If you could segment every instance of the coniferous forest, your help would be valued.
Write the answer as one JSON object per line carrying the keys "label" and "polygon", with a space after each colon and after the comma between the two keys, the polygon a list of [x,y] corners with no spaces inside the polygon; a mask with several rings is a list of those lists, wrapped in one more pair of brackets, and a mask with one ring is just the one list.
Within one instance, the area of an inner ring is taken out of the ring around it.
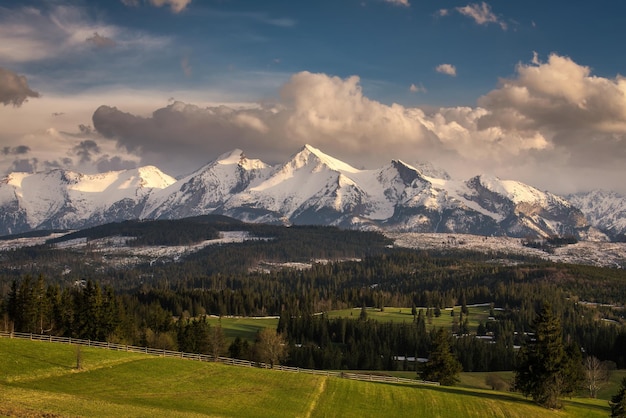
{"label": "coniferous forest", "polygon": [[[0,252],[0,329],[47,334],[255,359],[257,341],[226,341],[220,329],[207,325],[204,316],[279,316],[277,331],[287,344],[283,363],[306,368],[377,370],[415,369],[415,365],[397,358],[429,358],[437,346],[445,343],[464,371],[513,370],[519,361],[519,348],[532,338],[534,319],[547,302],[560,322],[563,340],[578,347],[586,355],[626,368],[626,326],[624,307],[626,299],[626,272],[620,269],[560,264],[503,254],[450,251],[443,253],[396,249],[388,239],[375,232],[344,231],[332,227],[251,225],[221,217],[202,217],[184,221],[132,222],[104,226],[78,232],[70,237],[92,239],[116,235],[135,237],[135,244],[183,245],[218,236],[220,231],[246,231],[259,239],[239,243],[210,246],[177,260],[139,263],[131,267],[108,266],[97,252],[68,250],[52,245],[59,239],[37,246]],[[359,308],[412,307],[412,320],[401,322],[382,322],[368,317],[366,309],[350,318],[328,317],[329,310]],[[489,304],[490,320],[469,326],[467,305]],[[444,332],[431,323],[444,309],[457,306],[458,319]],[[311,268],[276,267],[280,262],[312,262]]]}

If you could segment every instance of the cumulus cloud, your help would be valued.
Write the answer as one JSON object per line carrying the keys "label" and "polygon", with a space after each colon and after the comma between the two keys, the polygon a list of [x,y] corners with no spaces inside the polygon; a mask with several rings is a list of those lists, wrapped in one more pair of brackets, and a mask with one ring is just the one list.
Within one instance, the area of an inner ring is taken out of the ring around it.
{"label": "cumulus cloud", "polygon": [[17,74],[7,69],[0,67],[0,103],[4,104],[5,106],[10,104],[16,107],[21,106],[29,97],[36,98],[40,96],[38,92],[32,90],[29,86],[26,77]]}
{"label": "cumulus cloud", "polygon": [[623,164],[626,160],[626,79],[619,75],[612,79],[592,75],[589,67],[577,64],[569,57],[551,54],[546,62],[540,62],[536,54],[530,63],[517,65],[517,78],[501,80],[498,88],[479,99],[479,104],[490,111],[478,121],[481,129],[500,127],[511,133],[540,132],[558,152],[569,157],[570,161],[580,166],[611,164]]}
{"label": "cumulus cloud", "polygon": [[306,72],[294,74],[281,88],[278,100],[246,106],[200,106],[175,101],[145,117],[109,106],[100,106],[93,115],[93,124],[98,134],[109,139],[119,148],[141,158],[140,164],[154,164],[174,175],[188,173],[230,149],[241,148],[249,155],[273,164],[284,161],[306,142],[357,166],[377,167],[396,157],[409,161],[429,160],[446,168],[456,177],[467,177],[483,172],[520,180],[550,190],[568,192],[587,187],[595,187],[599,173],[606,173],[604,186],[623,190],[623,168],[626,163],[626,79],[620,76],[610,79],[593,75],[590,68],[578,64],[569,58],[553,54],[543,63],[536,56],[531,62],[518,65],[515,76],[501,81],[498,87],[479,99],[477,106],[422,109],[378,102],[364,95],[358,76],[344,78]]}
{"label": "cumulus cloud", "polygon": [[358,76],[343,78],[305,72],[293,75],[280,91],[280,100],[275,103],[259,103],[253,107],[241,108],[223,106],[203,107],[177,102],[157,110],[149,117],[137,116],[109,106],[100,106],[93,115],[94,128],[102,135],[115,141],[117,146],[142,157],[142,164],[154,164],[172,172],[177,164],[180,175],[180,166],[196,168],[222,153],[236,147],[244,149],[248,154],[272,163],[282,162],[305,143],[310,143],[358,165],[377,165],[399,156],[410,155],[423,159],[445,155],[454,160],[453,156],[474,160],[484,158],[501,159],[530,149],[543,147],[540,137],[533,141],[521,135],[503,138],[501,130],[489,128],[478,129],[478,122],[488,111],[478,108],[449,108],[427,113],[418,108],[410,108],[397,104],[387,105],[364,96]]}
{"label": "cumulus cloud", "polygon": [[455,11],[460,14],[470,18],[480,25],[486,25],[490,23],[494,23],[500,26],[502,30],[507,30],[508,26],[502,19],[493,13],[490,5],[485,2],[479,3],[481,4],[475,3],[461,7],[457,7],[453,9],[440,9],[435,15],[442,17],[449,16],[451,11]]}
{"label": "cumulus cloud", "polygon": [[455,66],[451,64],[444,63],[437,66],[435,69],[437,72],[455,77],[457,75]]}

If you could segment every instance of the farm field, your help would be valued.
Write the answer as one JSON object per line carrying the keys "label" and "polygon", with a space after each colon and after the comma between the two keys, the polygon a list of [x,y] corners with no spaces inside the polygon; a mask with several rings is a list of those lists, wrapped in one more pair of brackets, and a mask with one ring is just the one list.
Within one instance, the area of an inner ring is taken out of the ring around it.
{"label": "farm field", "polygon": [[271,328],[276,329],[278,322],[278,318],[274,317],[221,317],[211,316],[206,318],[211,327],[221,326],[227,339],[230,341],[234,340],[236,337],[253,342],[258,331],[264,328]]}
{"label": "farm field", "polygon": [[607,401],[581,398],[566,399],[563,411],[550,411],[537,406],[517,394],[463,387],[439,387],[363,382],[331,377],[232,366],[81,347],[81,370],[76,369],[77,349],[73,345],[0,338],[0,416],[69,416],[178,416],[319,417],[332,416],[355,417],[383,416],[496,417],[606,417],[609,413]]}
{"label": "farm field", "polygon": [[[405,322],[409,323],[413,322],[412,308],[408,307],[386,307],[382,310],[377,308],[366,308],[368,318],[374,319],[380,321]],[[455,306],[454,309],[449,308],[442,309],[439,317],[432,316],[432,321],[426,323],[429,326],[442,327],[447,327],[451,326],[454,318],[458,320],[461,310],[461,306]],[[469,313],[467,316],[469,322],[469,326],[474,329],[478,326],[479,322],[486,322],[489,317],[489,304],[474,306],[468,306]],[[362,308],[347,309],[330,311],[324,313],[330,318],[358,318]],[[426,315],[426,308],[417,307],[418,313],[421,308]],[[454,310],[455,318],[450,314]]]}
{"label": "farm field", "polygon": [[[211,326],[221,326],[228,340],[231,341],[237,337],[253,342],[257,332],[264,328],[276,328],[278,323],[278,317],[222,317],[210,316],[206,319]],[[371,308],[366,309],[369,318],[379,321],[405,322],[409,323],[413,322],[413,316],[409,307],[385,307],[385,309]],[[487,322],[489,315],[489,306],[468,306],[469,313],[468,318],[470,328],[475,330],[479,322]],[[428,327],[448,327],[452,326],[453,319],[450,308],[442,309],[440,317],[433,317],[431,322],[427,323]],[[324,313],[329,318],[359,318],[361,308],[348,309],[328,311]],[[462,307],[458,306],[454,308],[457,320]]]}

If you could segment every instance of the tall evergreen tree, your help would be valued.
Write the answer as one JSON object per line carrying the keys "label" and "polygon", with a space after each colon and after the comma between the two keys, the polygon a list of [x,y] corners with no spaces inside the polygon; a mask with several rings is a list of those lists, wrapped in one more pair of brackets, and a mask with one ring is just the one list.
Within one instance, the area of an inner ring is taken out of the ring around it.
{"label": "tall evergreen tree", "polygon": [[436,381],[443,385],[452,385],[458,381],[457,376],[461,371],[462,367],[460,363],[452,353],[450,347],[449,335],[448,331],[443,328],[439,328],[435,333],[432,342],[431,350],[428,361],[425,364],[422,373],[422,379],[430,381]]}
{"label": "tall evergreen tree", "polygon": [[[553,313],[551,305],[545,303],[533,324],[534,336],[528,339],[519,352],[519,361],[515,371],[515,388],[541,405],[550,408],[558,408],[562,406],[559,399],[562,395],[571,394],[576,386],[580,381],[580,372],[582,365],[577,361],[580,357],[580,350],[575,348],[566,348],[563,342],[561,324],[557,316]],[[577,349],[578,355],[574,361],[568,358],[576,353]]]}
{"label": "tall evergreen tree", "polygon": [[611,417],[616,418],[626,418],[626,377],[622,379],[621,386],[617,394],[612,397],[609,403],[611,408]]}

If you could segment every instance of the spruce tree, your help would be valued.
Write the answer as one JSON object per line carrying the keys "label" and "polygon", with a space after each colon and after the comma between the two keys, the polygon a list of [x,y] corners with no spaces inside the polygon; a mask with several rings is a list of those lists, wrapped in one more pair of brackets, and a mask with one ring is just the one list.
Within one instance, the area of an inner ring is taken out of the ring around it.
{"label": "spruce tree", "polygon": [[626,377],[622,379],[621,386],[617,394],[612,397],[609,403],[611,408],[611,417],[616,418],[626,418]]}
{"label": "spruce tree", "polygon": [[579,379],[579,372],[578,355],[575,360],[569,358],[575,351],[572,347],[567,350],[563,342],[561,325],[560,321],[553,312],[550,304],[544,304],[538,316],[533,323],[534,335],[522,347],[519,354],[519,361],[515,371],[515,388],[541,405],[550,408],[560,408],[561,404],[559,398],[563,395],[572,393]]}
{"label": "spruce tree", "polygon": [[422,379],[429,381],[436,381],[443,385],[452,385],[458,381],[457,376],[461,371],[462,367],[460,363],[452,353],[450,348],[449,335],[448,331],[443,328],[439,328],[434,334],[431,350],[428,361],[425,364],[422,373]]}

